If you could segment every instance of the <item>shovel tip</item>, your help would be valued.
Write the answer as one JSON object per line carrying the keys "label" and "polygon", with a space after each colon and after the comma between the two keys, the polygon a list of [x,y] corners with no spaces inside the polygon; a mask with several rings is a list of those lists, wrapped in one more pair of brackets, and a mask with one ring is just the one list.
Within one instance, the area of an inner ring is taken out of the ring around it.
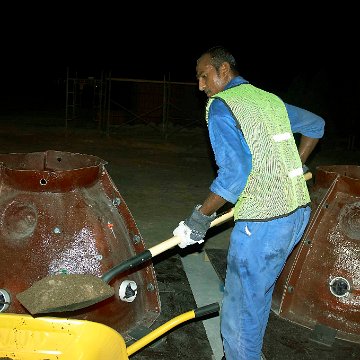
{"label": "shovel tip", "polygon": [[34,283],[31,287],[16,295],[19,302],[32,314],[58,312],[72,311],[92,305],[114,295],[114,289],[98,277],[93,275],[85,274],[57,274],[55,275],[50,275]]}

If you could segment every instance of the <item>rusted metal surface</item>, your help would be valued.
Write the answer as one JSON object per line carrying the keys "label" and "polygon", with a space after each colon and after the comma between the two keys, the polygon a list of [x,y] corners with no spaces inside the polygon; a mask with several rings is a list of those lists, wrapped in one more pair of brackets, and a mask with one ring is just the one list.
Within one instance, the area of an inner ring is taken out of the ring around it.
{"label": "rusted metal surface", "polygon": [[[11,302],[5,312],[16,313],[27,313],[26,309],[16,300],[16,294],[28,288],[36,281],[48,275],[60,273],[85,273],[100,276],[117,264],[145,250],[145,245],[134,220],[125,202],[105,168],[106,162],[96,156],[55,151],[30,153],[0,154],[0,264],[1,268],[0,287],[10,294]],[[60,315],[73,318],[90,320],[106,324],[118,331],[126,338],[128,332],[135,326],[150,326],[160,314],[160,303],[157,282],[152,264],[148,263],[119,275],[109,283],[115,290],[115,295],[105,301],[82,310]],[[138,287],[135,301],[125,302],[119,299],[118,290],[123,280],[135,281]]]}
{"label": "rusted metal surface", "polygon": [[312,205],[313,210],[311,219],[302,239],[290,257],[276,285],[273,297],[272,310],[281,317],[313,330],[317,324],[337,331],[335,337],[352,342],[360,343],[360,166],[350,165],[333,165],[317,167],[314,184],[311,189]]}

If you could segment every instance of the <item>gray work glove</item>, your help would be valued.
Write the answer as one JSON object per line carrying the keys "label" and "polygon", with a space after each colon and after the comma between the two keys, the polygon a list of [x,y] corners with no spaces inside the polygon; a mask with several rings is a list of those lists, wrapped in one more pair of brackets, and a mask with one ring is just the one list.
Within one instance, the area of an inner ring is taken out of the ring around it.
{"label": "gray work glove", "polygon": [[303,174],[305,174],[310,171],[309,167],[305,164],[302,165]]}
{"label": "gray work glove", "polygon": [[196,243],[200,244],[204,242],[204,238],[207,231],[210,227],[211,222],[216,218],[216,213],[214,213],[210,216],[205,215],[200,212],[201,205],[197,205],[194,209],[190,217],[185,220],[180,222],[178,226],[173,232],[174,235],[181,237],[181,242],[177,245],[181,248],[184,248],[190,245],[196,244]]}

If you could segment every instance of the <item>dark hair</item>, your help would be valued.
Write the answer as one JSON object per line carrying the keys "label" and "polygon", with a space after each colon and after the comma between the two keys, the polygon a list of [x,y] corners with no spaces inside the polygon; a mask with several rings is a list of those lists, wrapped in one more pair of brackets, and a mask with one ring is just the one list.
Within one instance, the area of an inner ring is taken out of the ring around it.
{"label": "dark hair", "polygon": [[233,56],[231,52],[224,47],[222,46],[214,46],[203,53],[203,55],[208,54],[210,55],[211,59],[211,63],[215,68],[218,71],[221,65],[225,62],[229,63],[232,73],[233,71],[236,75],[238,72],[237,65],[235,57]]}

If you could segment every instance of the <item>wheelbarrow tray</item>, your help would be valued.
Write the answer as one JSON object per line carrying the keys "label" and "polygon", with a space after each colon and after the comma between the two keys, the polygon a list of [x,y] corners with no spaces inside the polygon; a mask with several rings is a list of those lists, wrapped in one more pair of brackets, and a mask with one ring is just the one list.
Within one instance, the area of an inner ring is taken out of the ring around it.
{"label": "wheelbarrow tray", "polygon": [[59,359],[128,359],[125,342],[120,334],[115,330],[104,324],[85,320],[70,319],[64,318],[44,317],[34,318],[30,315],[10,314],[1,314],[0,319],[1,323],[0,328],[0,357],[16,360],[29,359],[42,359],[46,360]]}
{"label": "wheelbarrow tray", "polygon": [[48,317],[39,317],[35,318],[30,315],[9,313],[0,314],[0,359],[15,360],[71,360],[75,359],[94,360],[106,359],[119,360],[128,360],[130,356],[176,326],[186,321],[219,311],[219,303],[215,303],[188,311],[173,318],[127,347],[125,341],[119,332],[104,324],[91,321],[68,318]]}

